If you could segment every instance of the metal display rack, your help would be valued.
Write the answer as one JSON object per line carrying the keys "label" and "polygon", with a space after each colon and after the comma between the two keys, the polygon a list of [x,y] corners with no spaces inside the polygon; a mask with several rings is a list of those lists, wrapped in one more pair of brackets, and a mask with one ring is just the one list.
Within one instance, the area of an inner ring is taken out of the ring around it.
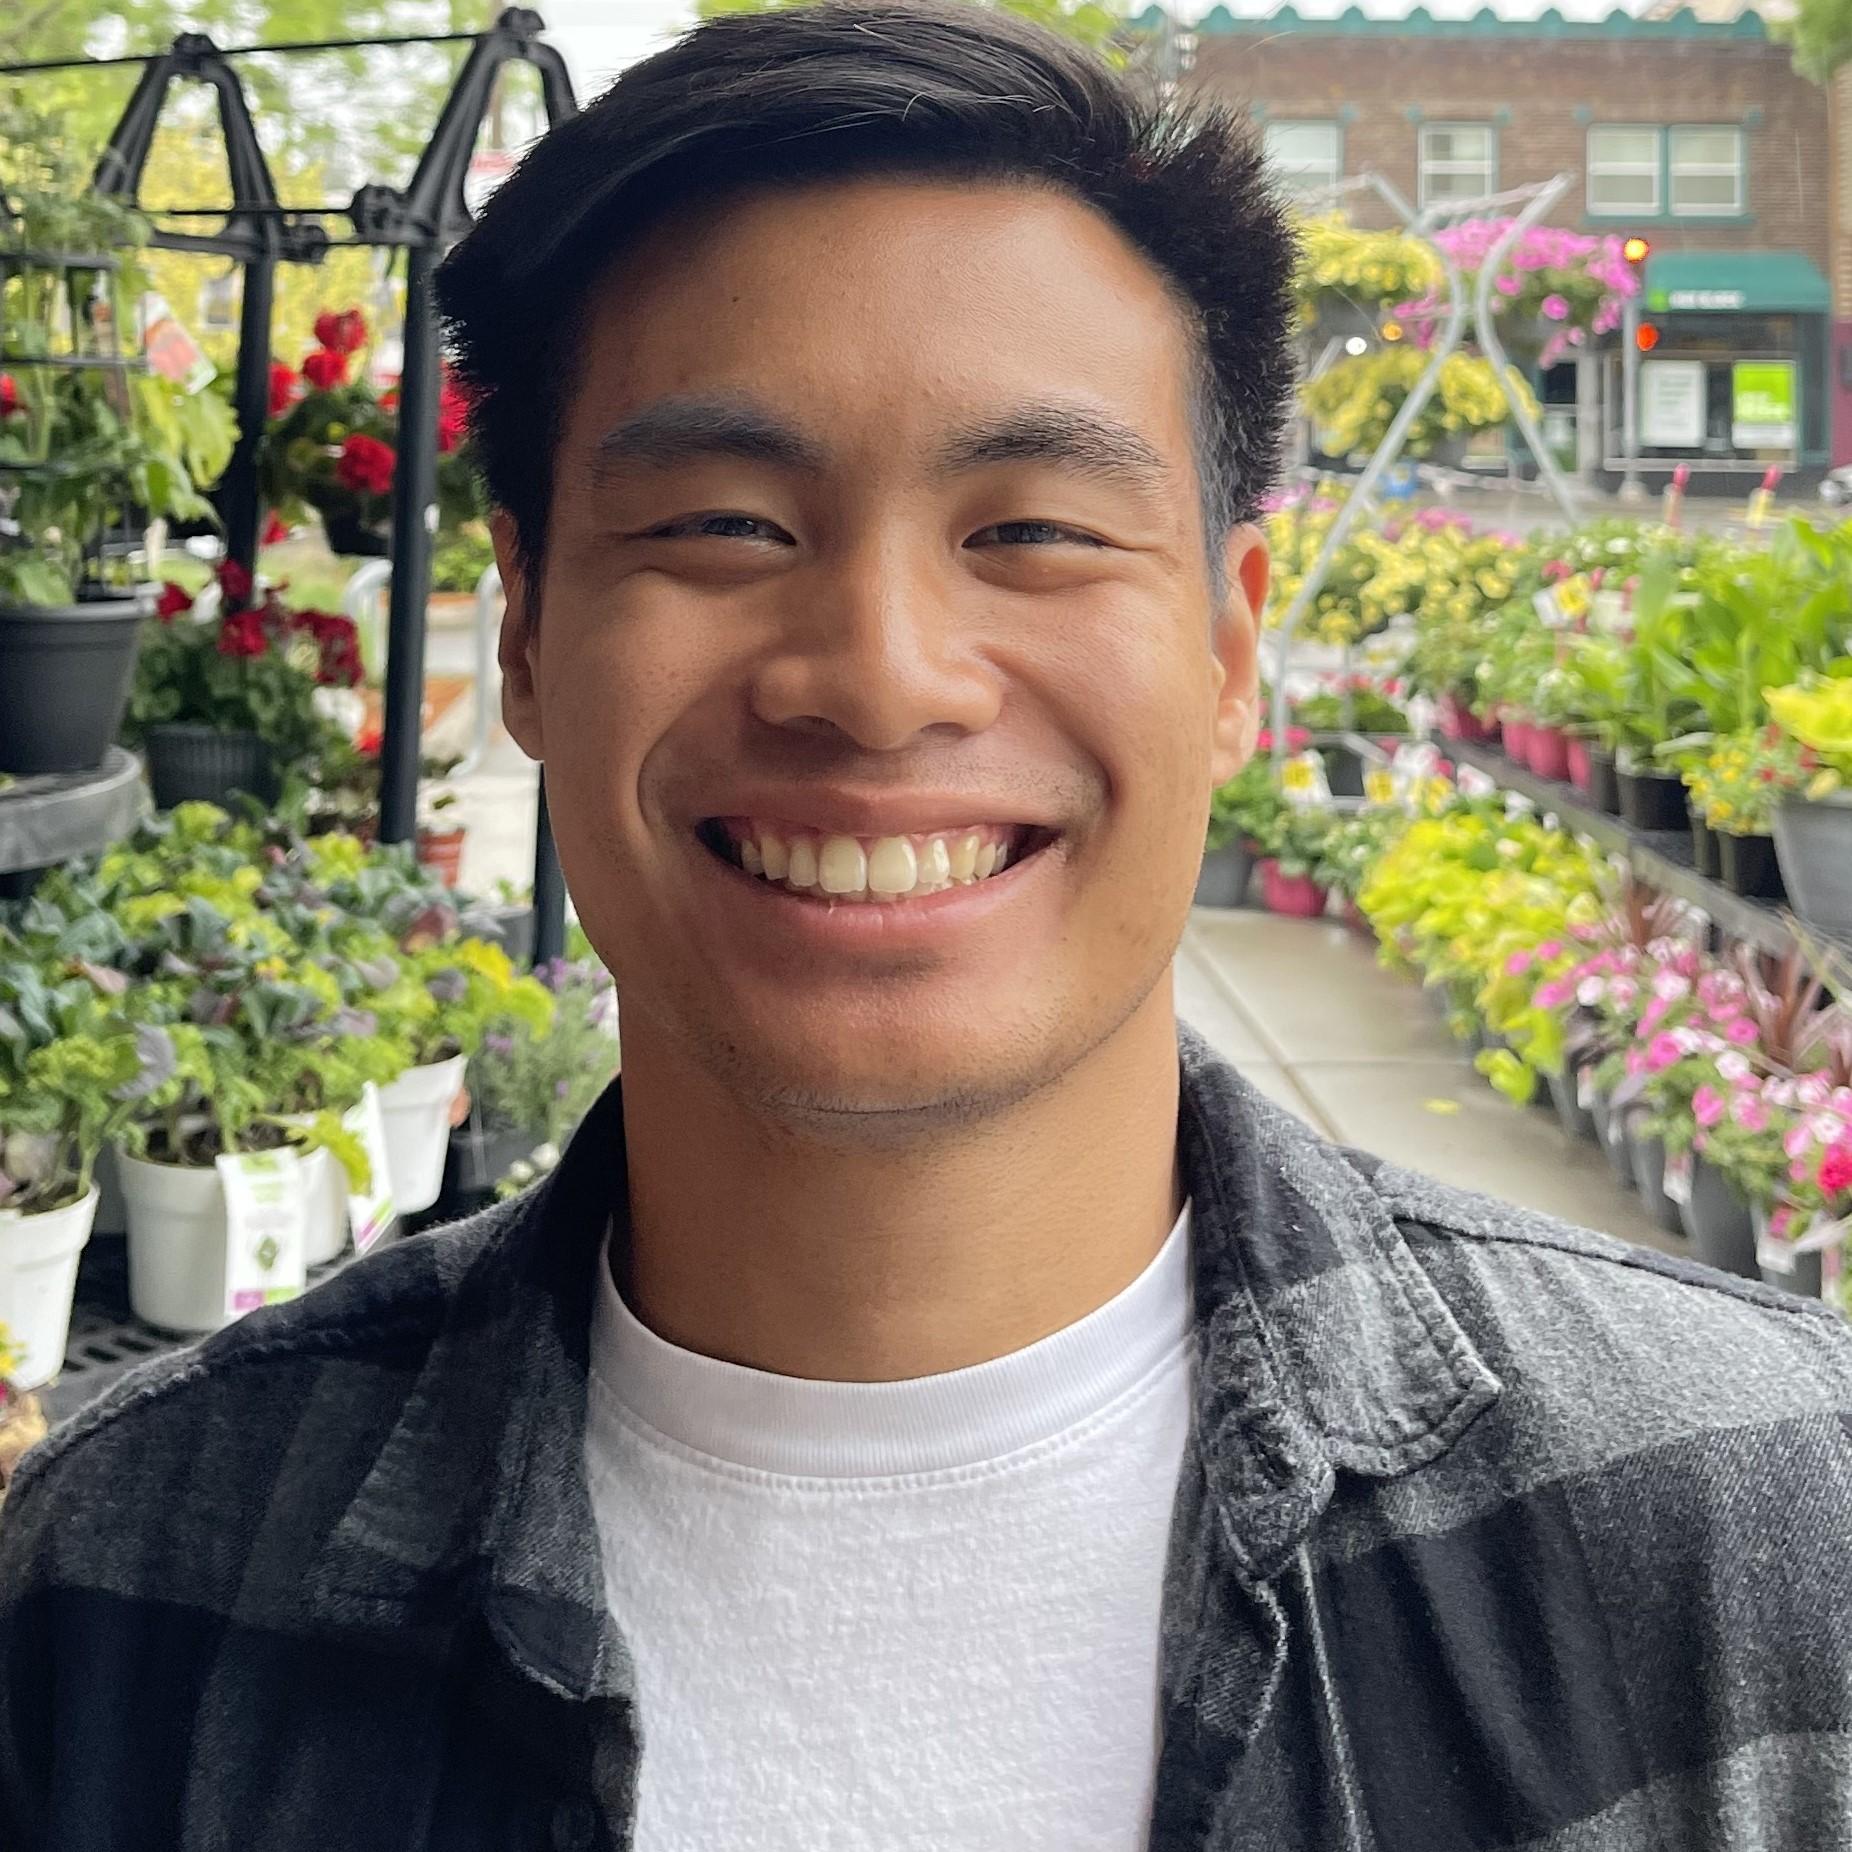
{"label": "metal display rack", "polygon": [[[275,277],[279,262],[314,263],[339,245],[403,251],[405,262],[404,336],[390,533],[391,573],[380,772],[381,841],[408,842],[416,832],[426,616],[436,487],[437,417],[441,366],[433,280],[442,255],[473,223],[464,184],[478,134],[490,112],[498,74],[510,63],[535,68],[549,125],[571,116],[577,107],[564,59],[545,39],[539,13],[510,6],[484,33],[408,35],[220,48],[204,33],[183,33],[161,53],[114,58],[38,61],[0,66],[0,76],[140,66],[141,75],[96,167],[96,192],[149,213],[157,248],[222,256],[242,267],[242,300],[234,399],[240,436],[218,492],[230,558],[254,570],[262,512],[257,457],[267,419]],[[254,54],[299,54],[447,44],[469,47],[407,186],[365,183],[347,203],[292,207],[280,203],[236,61]],[[215,91],[233,198],[226,208],[145,208],[139,192],[162,108],[175,83],[200,83]],[[564,897],[542,795],[537,836],[535,890],[539,908],[536,958],[554,957],[563,946]],[[211,230],[178,230],[169,221],[220,220]],[[345,219],[351,233],[334,236],[328,222]]]}

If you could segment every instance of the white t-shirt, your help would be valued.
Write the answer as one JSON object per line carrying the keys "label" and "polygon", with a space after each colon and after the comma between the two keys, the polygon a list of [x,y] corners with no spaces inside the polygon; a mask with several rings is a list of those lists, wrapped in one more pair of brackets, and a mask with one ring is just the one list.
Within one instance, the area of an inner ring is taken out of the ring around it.
{"label": "white t-shirt", "polygon": [[912,1381],[860,1385],[785,1378],[708,1359],[659,1340],[626,1309],[601,1259],[586,1453],[613,1614],[636,1658],[643,1744],[637,1852],[1131,1852],[1146,1847],[1157,1751],[1160,1604],[1172,1508],[1189,1424],[1193,1351],[1187,1208],[1159,1254],[1135,1283],[1083,1320],[1020,1352],[968,1369]]}

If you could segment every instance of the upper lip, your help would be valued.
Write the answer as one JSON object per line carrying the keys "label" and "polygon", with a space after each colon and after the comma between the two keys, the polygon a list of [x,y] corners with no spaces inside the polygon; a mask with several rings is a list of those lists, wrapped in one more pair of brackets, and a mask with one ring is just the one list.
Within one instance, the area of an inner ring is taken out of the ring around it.
{"label": "upper lip", "polygon": [[1025,809],[1019,799],[922,792],[872,794],[819,786],[806,786],[798,789],[765,787],[733,792],[701,820],[729,818],[827,835],[870,837],[935,834],[988,825],[1052,828],[1047,819]]}

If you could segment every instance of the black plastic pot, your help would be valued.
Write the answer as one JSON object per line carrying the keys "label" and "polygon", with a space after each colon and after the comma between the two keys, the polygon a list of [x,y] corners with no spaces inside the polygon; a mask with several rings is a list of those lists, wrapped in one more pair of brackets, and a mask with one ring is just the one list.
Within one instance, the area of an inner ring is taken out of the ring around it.
{"label": "black plastic pot", "polygon": [[1723,1172],[1700,1157],[1694,1157],[1689,1200],[1678,1205],[1682,1227],[1692,1243],[1693,1256],[1702,1263],[1749,1280],[1758,1277],[1756,1241],[1750,1206],[1736,1191]]}
{"label": "black plastic pot", "polygon": [[1716,837],[1719,848],[1720,878],[1732,892],[1745,897],[1781,901],[1786,899],[1786,891],[1772,836],[1720,833]]}
{"label": "black plastic pot", "polygon": [[1588,795],[1591,806],[1603,814],[1620,815],[1620,802],[1617,767],[1614,755],[1604,748],[1591,744],[1589,748],[1590,781]]}
{"label": "black plastic pot", "polygon": [[1322,749],[1321,755],[1325,763],[1328,786],[1332,797],[1361,798],[1364,794],[1364,769],[1361,757],[1355,750],[1339,746],[1330,746]]}
{"label": "black plastic pot", "polygon": [[543,1141],[543,1135],[526,1129],[482,1126],[470,1122],[451,1131],[443,1181],[433,1214],[442,1221],[469,1215],[491,1201],[496,1186],[515,1164],[528,1157]]}
{"label": "black plastic pot", "polygon": [[152,611],[151,599],[139,594],[57,606],[38,607],[0,604],[0,773],[18,776],[77,773],[97,769],[120,728],[134,673],[142,622]]}
{"label": "black plastic pot", "polygon": [[1620,815],[1631,827],[1649,832],[1685,831],[1689,828],[1690,816],[1685,786],[1677,775],[1656,772],[1619,770],[1616,775],[1619,793]]}
{"label": "black plastic pot", "polygon": [[526,968],[532,961],[536,932],[536,916],[532,903],[512,903],[487,909],[491,924],[490,933],[516,966]]}
{"label": "black plastic pot", "polygon": [[1245,843],[1237,838],[1205,852],[1194,896],[1194,905],[1223,908],[1237,908],[1246,905],[1255,859]]}
{"label": "black plastic pot", "polygon": [[322,510],[321,518],[328,547],[335,555],[362,557],[386,557],[390,551],[390,536],[386,529],[366,526],[350,511]]}
{"label": "black plastic pot", "polygon": [[1720,878],[1720,854],[1717,836],[1699,815],[1692,813],[1690,821],[1694,866],[1699,875],[1709,879]]}
{"label": "black plastic pot", "polygon": [[1793,1270],[1786,1271],[1760,1264],[1758,1272],[1763,1283],[1806,1298],[1819,1300],[1823,1292],[1823,1275],[1821,1255],[1815,1252],[1794,1256]]}
{"label": "black plastic pot", "polygon": [[223,804],[235,793],[243,792],[266,804],[274,803],[280,791],[270,747],[256,732],[238,730],[228,731],[192,724],[169,724],[150,728],[144,741],[150,782],[157,808],[170,809],[183,802],[202,801]]}
{"label": "black plastic pot", "polygon": [[1575,1070],[1553,1071],[1545,1076],[1548,1092],[1560,1124],[1566,1134],[1577,1138],[1598,1139],[1593,1111],[1580,1105],[1578,1099],[1578,1080]]}
{"label": "black plastic pot", "polygon": [[1681,1240],[1687,1239],[1679,1207],[1665,1192],[1666,1151],[1662,1138],[1637,1131],[1630,1126],[1625,1132],[1624,1138],[1636,1188],[1645,1205],[1663,1231]]}

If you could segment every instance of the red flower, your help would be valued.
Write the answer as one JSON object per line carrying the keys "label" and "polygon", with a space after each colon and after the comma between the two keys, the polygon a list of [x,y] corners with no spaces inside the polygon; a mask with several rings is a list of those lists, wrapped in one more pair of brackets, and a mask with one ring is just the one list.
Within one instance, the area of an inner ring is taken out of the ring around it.
{"label": "red flower", "polygon": [[10,374],[0,374],[0,417],[9,416],[22,412],[25,408],[25,403],[19,392],[17,384]]}
{"label": "red flower", "polygon": [[236,560],[228,559],[220,564],[217,574],[224,609],[229,612],[244,610],[249,606],[253,590],[252,573]]}
{"label": "red flower", "polygon": [[352,620],[341,614],[302,609],[289,615],[286,626],[293,632],[306,634],[313,638],[321,655],[316,680],[322,686],[354,687],[365,678],[357,630]]}
{"label": "red flower", "polygon": [[267,516],[265,525],[261,535],[260,544],[266,546],[279,544],[287,539],[290,531],[288,527],[275,512],[271,511]]}
{"label": "red flower", "polygon": [[220,626],[217,642],[218,653],[229,657],[248,658],[263,655],[268,645],[268,637],[261,614],[253,610],[241,610],[225,618]]}
{"label": "red flower", "polygon": [[346,383],[349,362],[346,354],[326,348],[311,351],[304,359],[302,373],[317,390],[327,391]]}
{"label": "red flower", "polygon": [[364,346],[367,338],[367,326],[363,315],[356,306],[340,312],[325,311],[317,316],[313,325],[315,338],[322,348],[340,355],[352,354]]}
{"label": "red flower", "polygon": [[352,433],[344,442],[336,467],[336,476],[343,485],[356,493],[382,495],[390,493],[397,456],[391,445],[364,433]]}
{"label": "red flower", "polygon": [[361,728],[354,741],[356,751],[365,757],[376,757],[380,753],[383,742],[383,729],[378,723],[369,723]]}
{"label": "red flower", "polygon": [[1817,1178],[1820,1189],[1830,1199],[1844,1192],[1852,1191],[1852,1137],[1841,1140],[1826,1151],[1822,1159]]}
{"label": "red flower", "polygon": [[192,608],[195,596],[176,583],[170,581],[163,584],[155,606],[157,617],[164,622],[171,622],[175,616]]}
{"label": "red flower", "polygon": [[300,395],[301,376],[282,362],[272,361],[269,371],[268,402],[268,415],[274,419],[285,413]]}
{"label": "red flower", "polygon": [[470,397],[446,370],[440,391],[437,428],[438,451],[442,454],[451,454],[466,437],[471,402]]}

